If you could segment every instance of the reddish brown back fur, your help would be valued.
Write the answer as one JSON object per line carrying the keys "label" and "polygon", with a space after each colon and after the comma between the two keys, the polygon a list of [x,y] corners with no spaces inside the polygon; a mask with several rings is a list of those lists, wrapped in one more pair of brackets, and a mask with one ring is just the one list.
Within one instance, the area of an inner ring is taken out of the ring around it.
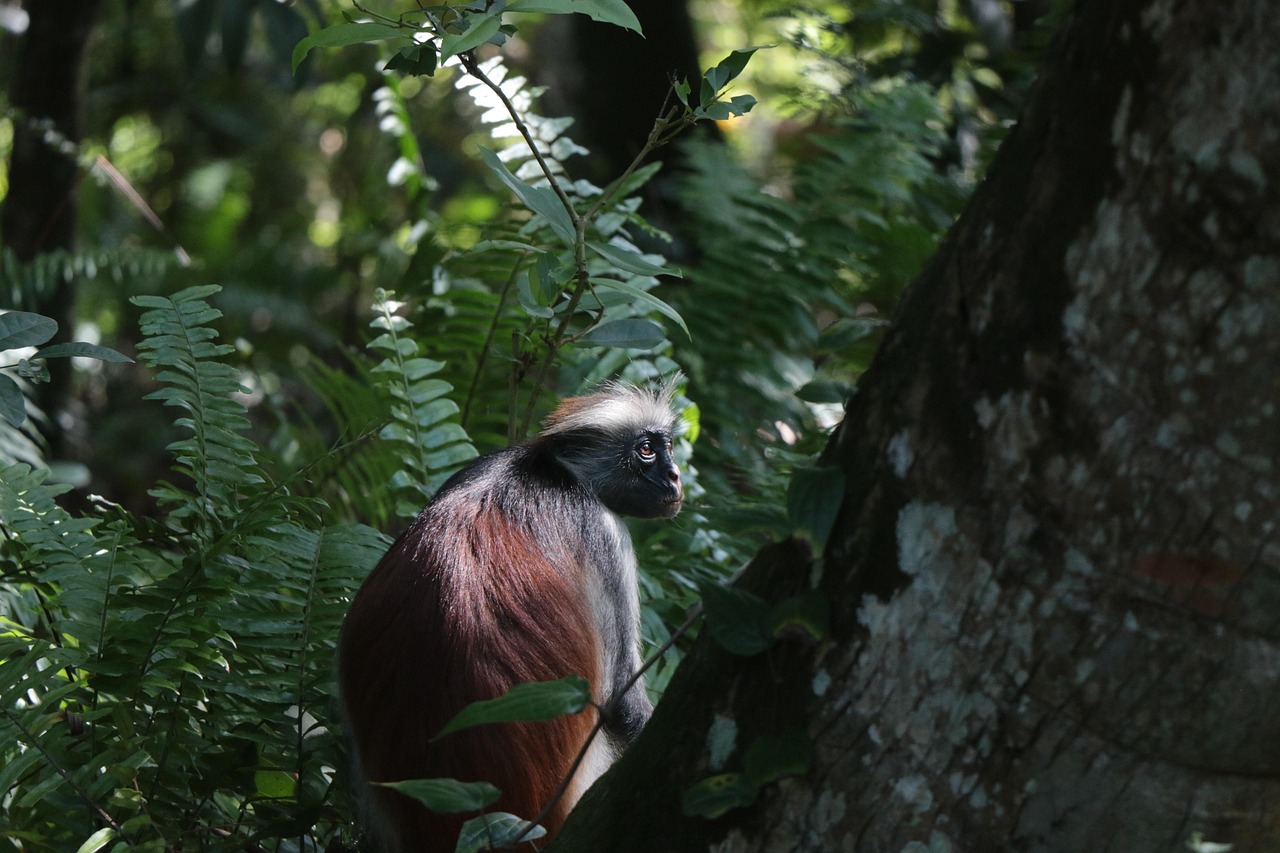
{"label": "reddish brown back fur", "polygon": [[[492,505],[481,500],[420,517],[382,559],[354,600],[346,621],[340,648],[340,686],[349,725],[366,778],[379,782],[439,776],[494,783],[505,793],[493,808],[532,820],[550,800],[594,724],[594,710],[541,723],[480,726],[428,742],[458,710],[472,701],[494,698],[518,683],[581,675],[598,685],[598,640],[576,570],[578,555],[558,553],[552,544],[535,541],[533,535]],[[372,787],[370,805],[386,834],[398,839],[397,853],[452,851],[462,822],[473,815],[443,816],[392,790]],[[562,801],[543,824],[554,835],[571,804]]]}

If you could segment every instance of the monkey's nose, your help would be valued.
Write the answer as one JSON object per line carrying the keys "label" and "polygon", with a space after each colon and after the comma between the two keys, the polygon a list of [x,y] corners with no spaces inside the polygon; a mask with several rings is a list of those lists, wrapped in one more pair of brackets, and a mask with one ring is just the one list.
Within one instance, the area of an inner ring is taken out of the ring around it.
{"label": "monkey's nose", "polygon": [[673,467],[668,471],[668,477],[673,484],[679,484],[681,480],[681,476],[679,470]]}

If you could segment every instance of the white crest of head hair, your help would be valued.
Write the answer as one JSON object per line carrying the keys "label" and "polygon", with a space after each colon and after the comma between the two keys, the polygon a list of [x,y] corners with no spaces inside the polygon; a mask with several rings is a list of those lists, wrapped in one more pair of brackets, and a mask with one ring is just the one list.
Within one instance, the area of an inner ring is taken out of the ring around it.
{"label": "white crest of head hair", "polygon": [[627,435],[650,429],[672,430],[675,418],[672,405],[677,377],[673,377],[658,387],[640,387],[626,383],[612,381],[604,383],[593,393],[563,400],[547,418],[542,431],[542,435],[557,435],[585,429],[600,431],[615,435]]}

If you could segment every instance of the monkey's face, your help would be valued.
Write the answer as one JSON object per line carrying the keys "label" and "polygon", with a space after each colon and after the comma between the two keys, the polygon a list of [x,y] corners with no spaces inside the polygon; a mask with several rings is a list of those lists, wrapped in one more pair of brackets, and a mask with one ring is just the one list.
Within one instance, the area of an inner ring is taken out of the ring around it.
{"label": "monkey's face", "polygon": [[618,514],[644,518],[671,518],[680,511],[684,496],[680,473],[673,459],[671,434],[661,430],[650,430],[639,433],[623,451],[625,457],[600,488],[599,497],[607,507]]}

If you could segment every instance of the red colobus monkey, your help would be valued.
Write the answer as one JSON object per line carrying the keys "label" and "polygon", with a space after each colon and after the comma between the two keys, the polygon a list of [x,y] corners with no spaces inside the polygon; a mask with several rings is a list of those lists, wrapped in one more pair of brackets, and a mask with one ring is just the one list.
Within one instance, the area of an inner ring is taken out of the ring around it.
{"label": "red colobus monkey", "polygon": [[[672,456],[673,417],[669,390],[656,392],[618,384],[587,396],[563,400],[533,441],[484,456],[451,478],[382,558],[356,596],[344,624],[338,655],[340,691],[360,770],[365,780],[381,782],[433,777],[493,782],[504,794],[494,808],[532,820],[552,798],[595,725],[595,709],[545,722],[480,726],[428,742],[465,704],[499,696],[516,684],[582,674],[591,684],[594,702],[609,713],[565,793],[543,823],[553,836],[578,798],[640,731],[653,709],[640,680],[623,692],[639,665],[639,621],[635,555],[621,515],[659,519],[676,515],[684,498],[680,475]],[[413,799],[385,787],[367,787],[366,826],[379,850],[397,853],[452,851],[463,819],[432,813]]]}

